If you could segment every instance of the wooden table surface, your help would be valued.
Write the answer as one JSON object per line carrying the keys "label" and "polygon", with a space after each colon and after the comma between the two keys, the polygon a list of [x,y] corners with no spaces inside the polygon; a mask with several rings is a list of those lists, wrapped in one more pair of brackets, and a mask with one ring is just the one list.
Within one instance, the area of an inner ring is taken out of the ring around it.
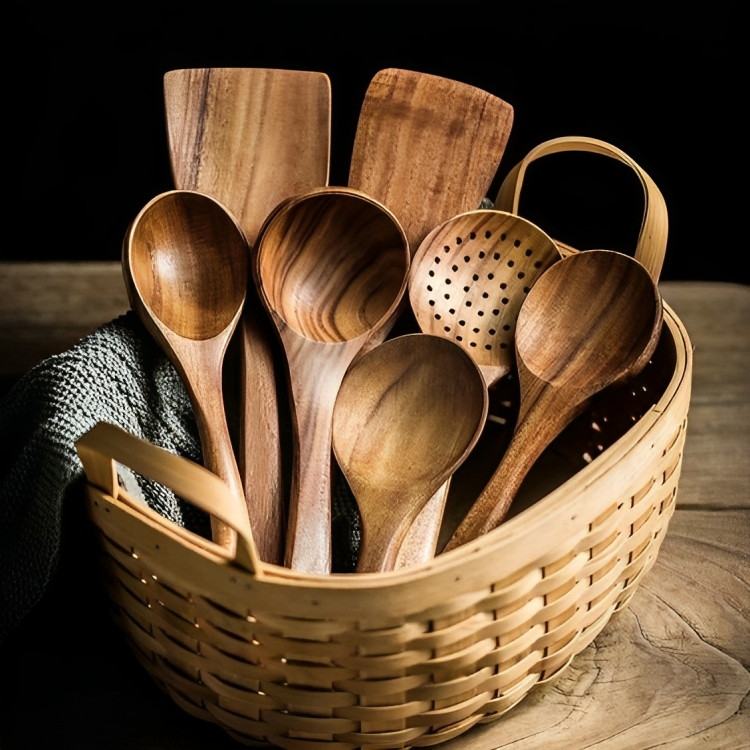
{"label": "wooden table surface", "polygon": [[[665,282],[660,285],[664,298],[684,322],[694,347],[693,389],[677,506],[657,560],[626,610],[616,615],[557,682],[537,688],[507,715],[440,746],[448,750],[535,750],[640,750],[738,749],[750,747],[750,303],[750,286],[710,282]],[[219,728],[185,714],[149,680],[108,618],[93,572],[86,574],[90,549],[81,533],[82,510],[68,512],[59,573],[42,602],[1,646],[0,664],[6,697],[0,703],[0,748],[197,749],[241,748]],[[71,342],[128,308],[118,263],[54,264],[1,264],[0,269],[0,384],[5,389],[39,359],[70,346]]]}

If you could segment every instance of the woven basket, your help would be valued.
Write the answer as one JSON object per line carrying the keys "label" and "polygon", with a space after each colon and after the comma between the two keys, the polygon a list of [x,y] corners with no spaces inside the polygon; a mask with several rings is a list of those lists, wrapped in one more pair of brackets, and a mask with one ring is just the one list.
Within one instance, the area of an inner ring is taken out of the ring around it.
{"label": "woven basket", "polygon": [[[116,619],[142,665],[186,712],[218,724],[240,742],[298,749],[429,746],[454,738],[477,723],[494,720],[521,700],[533,686],[556,676],[603,628],[612,614],[625,606],[655,559],[675,505],[690,394],[692,359],[688,333],[666,304],[661,341],[651,362],[633,383],[605,393],[549,447],[567,471],[561,484],[490,533],[427,564],[388,573],[318,576],[255,562],[247,519],[235,514],[224,484],[203,468],[101,422],[76,444],[88,478],[87,505],[101,542],[104,577]],[[179,495],[237,530],[238,547],[232,560],[223,549],[168,522],[118,487],[115,461],[168,486]],[[658,277],[666,238],[666,214],[654,226],[653,207],[664,204],[653,183],[645,177],[646,213],[638,251]],[[551,146],[592,149],[636,165],[609,145],[578,138]],[[517,193],[524,170],[520,164],[504,184],[498,204]]]}

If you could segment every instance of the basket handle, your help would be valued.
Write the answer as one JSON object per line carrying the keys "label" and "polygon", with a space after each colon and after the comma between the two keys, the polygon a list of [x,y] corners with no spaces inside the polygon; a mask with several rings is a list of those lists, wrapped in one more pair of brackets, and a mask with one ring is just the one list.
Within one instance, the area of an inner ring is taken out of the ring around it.
{"label": "basket handle", "polygon": [[[230,548],[235,563],[248,572],[257,576],[261,570],[261,563],[254,543],[248,518],[242,511],[226,483],[210,471],[186,458],[174,454],[107,422],[100,422],[76,441],[75,446],[89,483],[115,499],[126,494],[119,485],[115,462],[122,464],[136,472],[171,489],[180,497],[223,522],[235,532],[236,536]],[[160,524],[171,529],[175,523],[155,513]]]}
{"label": "basket handle", "polygon": [[[610,144],[597,139],[580,136],[567,136],[553,139],[543,142],[530,151],[511,171],[504,180],[499,190],[495,203],[496,209],[518,214],[520,191],[528,165],[535,160],[545,155],[568,151],[581,151],[601,154],[620,161],[634,170],[640,181],[644,191],[645,202],[643,219],[635,250],[635,258],[645,266],[654,281],[658,282],[662,267],[666,249],[668,230],[668,216],[664,199],[659,189],[651,178],[640,166],[621,150]],[[569,249],[564,244],[562,250]]]}

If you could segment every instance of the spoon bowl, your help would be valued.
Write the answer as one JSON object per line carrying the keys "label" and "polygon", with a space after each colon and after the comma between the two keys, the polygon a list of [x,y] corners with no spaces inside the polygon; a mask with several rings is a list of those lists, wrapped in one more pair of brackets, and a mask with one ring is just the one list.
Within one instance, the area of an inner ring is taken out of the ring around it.
{"label": "spoon bowl", "polygon": [[134,287],[151,316],[179,337],[191,340],[207,340],[221,334],[232,324],[245,299],[247,284],[241,273],[247,273],[247,248],[232,219],[218,204],[206,197],[193,192],[175,191],[158,197],[144,208],[135,221],[135,227],[129,236],[128,263]]}
{"label": "spoon bowl", "polygon": [[[198,192],[177,190],[158,195],[141,210],[128,229],[123,246],[123,269],[131,305],[177,369],[189,393],[199,430],[205,466],[228,484],[238,503],[245,507],[240,478],[227,426],[222,393],[222,364],[227,345],[240,317],[247,290],[248,248],[241,230],[233,218],[219,202]],[[212,518],[213,539],[233,551],[236,545],[236,534],[224,524]]]}
{"label": "spoon bowl", "polygon": [[265,230],[258,252],[258,265],[262,286],[273,312],[289,327],[304,338],[322,343],[344,343],[371,331],[386,314],[402,291],[408,266],[404,255],[405,240],[402,230],[383,206],[351,190],[333,188],[314,192],[284,205]]}
{"label": "spoon bowl", "polygon": [[468,542],[494,528],[502,522],[523,479],[544,448],[585,408],[591,397],[606,387],[633,377],[648,362],[658,343],[662,322],[662,302],[655,283],[643,265],[629,256],[611,251],[592,250],[572,255],[555,263],[542,275],[529,293],[519,313],[516,331],[516,345],[521,401],[513,438],[498,468],[447,544],[446,551]]}
{"label": "spoon bowl", "polygon": [[443,338],[424,334],[412,334],[387,341],[364,355],[346,374],[336,401],[333,417],[333,448],[339,464],[357,500],[362,520],[362,539],[357,570],[361,572],[392,570],[406,533],[424,505],[464,460],[478,439],[487,416],[488,396],[482,376],[472,359],[456,344]]}

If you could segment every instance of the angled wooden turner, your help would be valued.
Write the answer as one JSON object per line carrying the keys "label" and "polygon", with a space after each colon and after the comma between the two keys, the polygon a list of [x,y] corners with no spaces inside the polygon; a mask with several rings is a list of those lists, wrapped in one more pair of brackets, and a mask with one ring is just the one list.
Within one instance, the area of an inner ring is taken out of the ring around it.
{"label": "angled wooden turner", "polygon": [[[439,224],[460,213],[479,208],[497,171],[509,137],[513,119],[513,106],[499,98],[473,86],[438,76],[392,68],[379,71],[369,84],[360,113],[349,172],[349,186],[363,191],[385,205],[395,214],[405,231],[412,256],[428,233]],[[391,321],[369,341],[360,355],[385,339],[397,317],[406,307],[406,299]]]}
{"label": "angled wooden turner", "polygon": [[[324,73],[291,70],[207,68],[169,71],[163,81],[171,168],[176,187],[202,192],[221,202],[236,217],[251,247],[265,218],[282,200],[328,183],[330,147],[330,81]],[[239,461],[250,520],[261,559],[276,564],[283,564],[284,517],[277,399],[273,360],[273,329],[251,283],[241,322],[243,358],[242,411]]]}

